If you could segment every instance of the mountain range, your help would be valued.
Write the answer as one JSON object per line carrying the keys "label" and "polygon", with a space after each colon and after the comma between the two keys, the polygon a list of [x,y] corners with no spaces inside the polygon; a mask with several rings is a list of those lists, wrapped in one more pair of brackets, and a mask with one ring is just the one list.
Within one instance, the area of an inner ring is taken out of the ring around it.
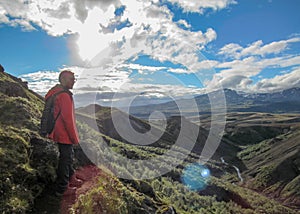
{"label": "mountain range", "polygon": [[[214,136],[221,141],[210,159],[201,165],[202,153],[210,138],[212,119],[209,100],[216,94],[201,95],[194,98],[200,111],[190,108],[189,99],[153,105],[131,107],[129,113],[116,108],[105,107],[93,104],[76,109],[77,125],[81,139],[80,146],[75,148],[75,161],[78,175],[82,176],[84,184],[77,189],[76,195],[58,200],[50,193],[55,181],[58,152],[56,144],[38,135],[39,123],[44,102],[43,98],[28,88],[25,82],[4,72],[0,72],[0,181],[0,213],[7,213],[126,213],[158,213],[162,214],[175,213],[189,214],[194,213],[268,213],[272,214],[299,213],[300,207],[300,151],[299,88],[290,89],[280,93],[264,94],[246,94],[227,89],[224,90],[227,111],[226,122],[222,136]],[[154,110],[164,112],[166,116],[166,121],[144,119]],[[195,115],[200,115],[200,122],[195,119]],[[181,116],[179,111],[184,111],[185,117]],[[210,142],[208,148],[210,149],[214,142]],[[157,172],[165,172],[158,176]],[[144,179],[137,179],[140,175]],[[178,145],[178,139],[182,139]],[[179,157],[183,158],[178,162]]]}
{"label": "mountain range", "polygon": [[[148,118],[152,111],[159,111],[164,113],[167,115],[179,115],[184,112],[188,116],[192,116],[211,113],[212,103],[214,108],[226,108],[226,111],[231,112],[258,112],[281,113],[289,113],[293,112],[298,113],[300,112],[300,88],[290,88],[280,92],[268,93],[249,93],[239,92],[229,89],[220,90],[197,96],[191,99],[182,99],[158,104],[134,106],[130,106],[130,114],[142,118]],[[192,106],[190,104],[194,102],[197,106]]]}

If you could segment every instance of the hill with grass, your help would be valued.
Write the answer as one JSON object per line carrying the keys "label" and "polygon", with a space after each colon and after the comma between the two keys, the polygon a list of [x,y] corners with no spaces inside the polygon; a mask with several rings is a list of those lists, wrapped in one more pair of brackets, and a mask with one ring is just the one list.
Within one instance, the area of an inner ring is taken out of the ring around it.
{"label": "hill with grass", "polygon": [[54,144],[40,137],[38,133],[39,122],[43,105],[43,101],[41,97],[29,90],[26,83],[4,72],[0,72],[0,164],[0,213],[24,213],[33,207],[35,198],[39,195],[47,185],[55,180],[55,171],[58,152]]}
{"label": "hill with grass", "polygon": [[[201,124],[196,124],[193,119],[174,116],[168,117],[164,125],[158,121],[154,124],[116,109],[95,105],[90,105],[76,110],[77,124],[81,140],[80,147],[75,147],[77,174],[84,182],[70,198],[57,199],[51,193],[56,176],[55,172],[58,156],[56,144],[38,135],[39,122],[44,101],[40,96],[28,89],[27,85],[22,80],[0,71],[0,167],[1,171],[0,198],[0,213],[7,213],[128,213],[157,213],[161,214],[174,213],[271,213],[299,213],[299,171],[299,142],[300,132],[298,114],[281,114],[232,112],[227,115],[227,123],[224,135],[217,150],[209,161],[200,164],[201,154],[209,134],[210,115],[202,115]],[[133,139],[121,133],[130,133],[134,130],[139,133],[147,133],[146,137],[153,141],[149,144],[135,144],[132,140],[139,142],[146,139]],[[126,127],[116,127],[115,120],[120,124],[128,122],[132,128]],[[181,136],[182,123],[188,131]],[[176,144],[179,135],[184,143]],[[158,171],[166,172],[156,177]],[[177,164],[179,157],[184,158]],[[191,140],[195,135],[196,141]]]}

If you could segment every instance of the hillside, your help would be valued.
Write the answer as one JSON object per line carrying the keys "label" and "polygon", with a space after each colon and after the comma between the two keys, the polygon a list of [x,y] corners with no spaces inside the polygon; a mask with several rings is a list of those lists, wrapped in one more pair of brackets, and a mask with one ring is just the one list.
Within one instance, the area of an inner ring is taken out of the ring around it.
{"label": "hillside", "polygon": [[55,171],[57,156],[57,150],[53,143],[39,137],[37,133],[43,100],[38,95],[27,89],[27,84],[23,82],[19,79],[3,72],[0,72],[0,164],[0,193],[0,213],[22,213],[32,209],[34,203],[34,199],[39,195],[48,184],[53,182],[55,178]]}
{"label": "hillside", "polygon": [[[239,145],[243,149],[237,155],[244,165],[240,167],[239,162],[230,162],[240,168],[242,176],[245,180],[245,186],[255,190],[278,200],[287,205],[295,207],[299,207],[299,181],[300,143],[299,139],[300,135],[300,120],[299,114],[279,114],[251,112],[247,113],[241,112],[227,113],[227,122],[225,130],[224,138],[230,139],[235,145]],[[210,123],[210,117],[203,115],[200,121],[204,127],[208,127]]]}
{"label": "hillside", "polygon": [[[150,122],[136,118],[115,108],[104,107],[97,105],[90,105],[88,106],[77,109],[77,118],[82,122],[88,124],[96,130],[105,135],[116,140],[129,144],[132,144],[133,138],[131,142],[127,140],[126,141],[127,135],[120,136],[120,130],[116,130],[112,115],[116,118],[120,124],[125,124],[121,133],[128,133],[132,132],[131,127],[128,127],[124,121],[129,118],[130,124],[135,131],[139,133],[145,133],[140,140],[136,138],[133,140],[143,146],[143,141],[147,141],[146,138],[148,138],[148,141],[153,140],[149,146],[159,148],[167,149],[175,144],[180,134],[183,142],[185,143],[178,145],[183,149],[190,149],[194,154],[200,155],[209,134],[209,131],[191,122],[183,117],[169,117],[166,122],[165,129],[159,125],[160,122]],[[234,158],[240,149],[238,147],[221,140],[219,147],[213,157],[214,160],[219,160],[221,156],[225,156]],[[181,126],[185,126],[186,131],[181,133]],[[160,134],[160,139],[155,140],[156,136]],[[188,145],[188,142],[193,145],[191,149]],[[195,142],[192,140],[188,140],[195,136]],[[94,120],[90,115],[95,115]],[[132,133],[133,136],[136,133]]]}
{"label": "hillside", "polygon": [[[161,214],[174,213],[192,214],[205,213],[268,213],[272,214],[297,213],[300,207],[299,200],[299,115],[293,115],[250,113],[229,113],[224,137],[212,158],[206,164],[200,164],[199,159],[204,145],[208,137],[210,120],[209,115],[203,115],[201,124],[192,123],[189,118],[174,116],[168,117],[165,125],[158,121],[154,124],[127,114],[118,110],[92,105],[77,109],[77,124],[81,140],[80,147],[76,147],[76,174],[84,180],[84,184],[78,188],[75,195],[61,200],[53,197],[52,190],[58,155],[55,144],[39,136],[37,132],[43,104],[43,99],[28,89],[26,84],[19,79],[2,72],[0,76],[0,170],[1,184],[0,213],[59,213],[68,213],[117,213],[157,213]],[[133,130],[139,133],[148,133],[142,138],[133,139],[123,134],[134,133]],[[131,127],[115,127],[115,121],[119,125],[126,124],[127,118]],[[187,128],[184,134],[180,131],[183,126]],[[178,136],[182,139],[182,143],[177,144]]]}
{"label": "hillside", "polygon": [[[248,199],[249,194],[257,198],[253,204],[256,204],[258,199],[264,201],[261,197],[267,194],[261,189],[257,189],[253,183],[256,179],[248,176],[251,165],[243,157],[243,153],[250,150],[252,145],[259,145],[259,143],[267,139],[271,141],[286,133],[295,133],[293,127],[298,124],[298,115],[283,115],[255,113],[233,113],[228,115],[228,124],[224,138],[212,160],[208,164],[213,175],[214,179],[206,189],[199,192],[202,197],[208,197],[217,196],[216,200],[220,202],[227,202],[231,201],[244,208],[239,211],[235,210],[236,213],[252,212],[247,209],[254,209]],[[90,118],[87,115],[91,114],[96,116],[97,125],[96,130],[110,130],[106,134],[113,138],[116,137],[120,141],[124,141],[113,129],[111,117],[109,116],[111,111],[109,108],[101,107],[97,105],[79,109],[80,114],[78,115],[80,119],[87,122]],[[182,175],[184,167],[191,163],[195,163],[199,157],[199,150],[204,147],[202,142],[206,140],[208,131],[202,128],[198,127],[200,130],[197,142],[191,154],[184,163],[166,175],[159,179],[167,178],[171,178],[178,186],[182,186]],[[144,158],[157,152],[161,154],[168,147],[161,144],[155,144],[154,148],[152,146],[144,147],[125,147],[120,143],[115,144],[108,140],[109,144],[113,147],[123,147],[119,149],[115,151],[123,151],[122,154],[126,155],[130,158]],[[178,117],[169,117],[166,128],[167,136],[169,137],[167,142],[173,142],[178,136],[179,125]],[[298,197],[296,191],[288,195],[284,195],[284,200],[269,193],[269,197],[274,198],[289,206],[294,208],[299,207]],[[290,156],[281,156],[285,151],[279,148],[274,147],[277,152],[273,159],[270,159],[271,162],[267,161],[262,165],[266,166],[274,162],[280,157],[282,161]],[[144,131],[149,129],[149,124],[142,120],[134,119],[139,122],[139,127],[144,127]],[[281,144],[287,146],[287,150],[299,148],[298,144],[293,145],[283,142]],[[240,169],[243,179],[242,184],[234,167],[237,165]],[[265,210],[266,213],[277,213],[284,212],[277,207],[270,211]],[[241,189],[236,190],[234,186],[230,187],[232,182],[241,184]],[[259,208],[253,210],[253,213],[258,213],[263,210],[264,205],[260,204]],[[290,185],[288,182],[284,185],[288,186],[295,183],[294,178],[297,180],[296,176],[289,178],[293,181]],[[113,112],[117,112],[125,117],[130,117],[114,108]],[[259,196],[254,192],[248,192],[250,188],[263,194]],[[203,125],[209,124],[209,120],[206,116],[206,121],[202,120]],[[134,181],[132,185],[139,190],[144,187],[137,186]],[[173,207],[180,213],[184,213],[179,207]],[[227,163],[222,165],[221,158],[225,159]],[[300,172],[291,170],[291,175]],[[147,184],[152,186],[156,179]],[[192,212],[194,209],[188,209],[187,213]],[[159,140],[166,140],[165,135]],[[298,167],[291,164],[291,168]],[[141,157],[137,154],[145,154]],[[252,138],[254,142],[249,142]],[[145,151],[149,151],[148,155]],[[264,188],[268,188],[267,184]],[[295,202],[288,202],[291,200]],[[289,212],[294,213],[291,211],[284,211]]]}

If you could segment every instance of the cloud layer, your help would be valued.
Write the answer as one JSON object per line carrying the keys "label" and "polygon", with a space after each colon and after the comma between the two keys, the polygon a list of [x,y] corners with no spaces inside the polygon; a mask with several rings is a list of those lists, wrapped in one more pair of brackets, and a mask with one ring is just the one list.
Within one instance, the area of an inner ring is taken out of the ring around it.
{"label": "cloud layer", "polygon": [[[193,94],[215,89],[221,84],[226,88],[231,88],[246,91],[271,91],[284,89],[288,87],[300,87],[299,78],[300,54],[286,54],[290,47],[300,42],[300,37],[296,35],[285,40],[275,41],[265,44],[261,39],[245,46],[235,43],[227,44],[219,50],[215,50],[216,59],[208,60],[204,54],[209,44],[213,43],[218,37],[216,32],[212,27],[202,31],[191,30],[192,26],[185,20],[174,21],[174,13],[167,5],[173,4],[181,8],[185,12],[192,12],[201,15],[207,10],[218,11],[238,3],[233,0],[207,0],[203,1],[187,0],[160,0],[82,0],[78,1],[68,0],[33,0],[27,1],[17,0],[15,1],[1,1],[0,6],[0,22],[8,25],[21,27],[27,31],[38,30],[42,29],[52,36],[70,35],[69,46],[73,60],[77,66],[72,67],[79,79],[76,90],[82,92],[98,91],[108,93],[122,90],[126,94],[133,92],[137,94],[141,93],[148,96],[157,97],[167,94],[171,96],[182,96],[186,94]],[[57,73],[49,72],[38,72],[22,76],[34,90],[42,94],[57,80]],[[173,66],[146,66],[133,62],[141,55],[147,56],[152,59],[162,63],[171,62]],[[200,88],[182,83],[179,74],[194,74],[205,88]],[[177,80],[177,84],[172,81],[161,84],[155,83],[155,72],[160,72]],[[267,79],[260,78],[262,72],[272,69],[280,70],[281,74],[274,75]],[[146,75],[131,75],[135,72]],[[153,78],[145,78],[153,74]]]}

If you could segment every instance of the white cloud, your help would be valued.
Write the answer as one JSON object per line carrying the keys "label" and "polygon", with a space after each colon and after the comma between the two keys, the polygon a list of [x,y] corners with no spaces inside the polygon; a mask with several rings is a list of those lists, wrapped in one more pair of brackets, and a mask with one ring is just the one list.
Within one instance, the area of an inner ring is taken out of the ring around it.
{"label": "white cloud", "polygon": [[[198,60],[197,51],[201,50],[206,44],[216,39],[216,33],[212,28],[203,33],[201,31],[193,32],[181,28],[171,20],[173,15],[167,7],[159,5],[158,1],[151,1],[141,0],[137,1],[127,0],[114,0],[110,1],[104,0],[84,0],[80,1],[64,0],[43,1],[37,0],[27,1],[27,4],[19,0],[17,1],[6,1],[0,3],[1,21],[11,25],[21,25],[28,30],[34,29],[33,24],[39,26],[50,35],[55,36],[60,36],[64,34],[76,35],[76,41],[73,39],[69,46],[72,50],[73,61],[78,59],[77,54],[84,61],[91,60],[100,53],[108,48],[112,56],[118,56],[114,61],[127,59],[140,53],[145,53],[160,61],[169,60],[183,63],[192,70]],[[215,1],[210,0],[195,4],[197,8],[206,8],[221,9],[234,2],[229,0]],[[177,3],[187,9],[196,1],[183,1]],[[117,16],[114,11],[123,4],[124,10],[122,14]],[[188,27],[188,24],[182,20],[180,23]],[[11,17],[14,21],[7,17]]]}
{"label": "white cloud", "polygon": [[300,65],[300,56],[288,54],[288,50],[292,43],[300,42],[300,37],[295,36],[294,38],[272,42],[265,44],[260,40],[252,43],[245,47],[238,44],[232,43],[228,44],[221,48],[218,54],[228,57],[222,62],[216,63],[213,66],[219,71],[211,81],[205,82],[207,87],[213,88],[217,83],[221,83],[225,88],[229,88],[251,92],[264,91],[276,89],[285,89],[291,87],[297,86],[297,80],[292,81],[292,77],[296,77],[295,71],[290,74],[276,76],[274,79],[262,79],[258,82],[253,82],[253,77],[258,77],[264,70],[270,72],[273,70],[294,69]]}
{"label": "white cloud", "polygon": [[283,67],[295,66],[300,65],[300,56],[293,56],[289,57],[283,58],[284,59],[278,64]]}
{"label": "white cloud", "polygon": [[263,57],[269,54],[278,54],[282,52],[287,49],[290,43],[300,42],[300,37],[295,37],[295,38],[284,40],[269,43],[269,44],[264,45],[262,40],[261,42],[261,40],[256,41],[244,48],[238,44],[232,43],[226,45],[222,48],[220,49],[219,53],[220,55],[224,55],[231,58],[239,59],[244,57],[253,56],[261,56]]}
{"label": "white cloud", "polygon": [[41,95],[45,95],[48,90],[56,84],[58,83],[58,78],[59,74],[58,72],[48,71],[40,71],[36,72],[22,75],[19,77],[28,82],[29,88],[38,93]]}
{"label": "white cloud", "polygon": [[167,69],[166,67],[154,66],[148,66],[137,64],[130,64],[123,67],[126,67],[131,70],[138,70],[139,73],[143,73],[143,71],[147,71],[154,72],[161,70]]}
{"label": "white cloud", "polygon": [[268,79],[264,79],[260,81],[251,87],[252,92],[253,91],[266,92],[275,91],[279,91],[283,89],[294,87],[300,87],[300,67],[297,67],[291,72],[281,75],[277,75],[273,78]]}
{"label": "white cloud", "polygon": [[184,20],[180,19],[177,23],[180,25],[184,26],[184,27],[189,29],[190,27],[191,29],[191,25],[189,23],[188,24],[186,20]]}
{"label": "white cloud", "polygon": [[268,66],[268,64],[261,63],[260,59],[256,57],[250,57],[240,60],[235,60],[222,63],[218,64],[217,67],[218,68],[222,68],[221,72],[218,75],[225,77],[227,76],[240,75],[246,76],[248,77],[256,75],[262,71],[262,69]]}
{"label": "white cloud", "polygon": [[[214,88],[216,85],[221,83],[224,88],[230,88],[238,90],[252,92],[256,92],[260,91],[265,92],[268,90],[272,91],[274,89],[278,90],[293,87],[298,87],[299,83],[298,79],[293,80],[293,78],[299,77],[296,74],[297,70],[299,73],[300,56],[294,56],[289,55],[285,56],[282,56],[270,58],[264,58],[251,56],[243,59],[237,59],[230,61],[215,64],[215,68],[221,71],[215,74],[211,81],[205,82],[207,88]],[[288,68],[296,69],[293,72],[285,75],[279,75],[272,79],[262,79],[257,83],[253,82],[252,78],[259,75],[263,71],[266,69],[286,69]]]}
{"label": "white cloud", "polygon": [[243,47],[237,44],[231,43],[229,44],[228,44],[221,48],[218,54],[228,56],[226,57],[236,58],[240,58],[240,53],[243,48]]}
{"label": "white cloud", "polygon": [[219,10],[227,7],[228,5],[238,3],[234,0],[213,0],[203,1],[197,0],[199,1],[193,0],[167,0],[170,2],[174,4],[176,4],[183,8],[186,11],[188,11],[200,13],[202,14],[203,13],[205,9],[209,8],[215,10]]}

